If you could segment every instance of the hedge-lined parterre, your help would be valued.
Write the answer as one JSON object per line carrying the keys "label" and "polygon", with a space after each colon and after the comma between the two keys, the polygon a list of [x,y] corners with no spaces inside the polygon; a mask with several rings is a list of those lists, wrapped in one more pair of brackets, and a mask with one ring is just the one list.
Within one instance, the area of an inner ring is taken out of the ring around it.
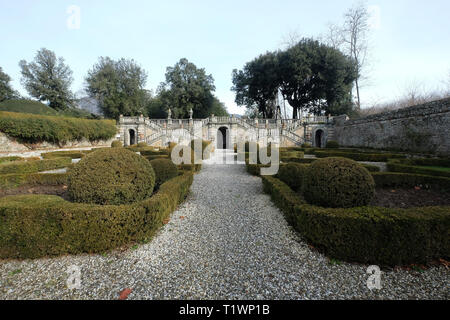
{"label": "hedge-lined parterre", "polygon": [[421,187],[427,189],[433,189],[437,190],[450,191],[450,178],[446,177],[432,176],[417,174],[410,173],[388,172],[375,172],[371,174],[373,177],[377,187],[407,187],[405,188]]}
{"label": "hedge-lined parterre", "polygon": [[68,202],[57,196],[38,195],[12,196],[5,197],[0,199],[0,258],[34,258],[65,254],[92,253],[101,253],[114,248],[134,242],[148,241],[167,217],[185,199],[193,180],[193,174],[188,172],[165,182],[153,196],[144,200],[127,205],[100,205]]}
{"label": "hedge-lined parterre", "polygon": [[367,205],[374,196],[375,184],[370,172],[358,163],[352,160],[340,157],[333,157],[318,160],[312,163],[306,171],[304,183],[304,195],[307,201],[310,203],[326,207],[339,207],[346,208]]}
{"label": "hedge-lined parterre", "polygon": [[428,175],[447,177],[450,177],[450,170],[443,170],[439,168],[427,167],[428,166],[433,166],[446,168],[450,166],[448,166],[448,160],[442,159],[407,159],[403,160],[391,160],[387,162],[387,167],[389,171],[396,172],[410,173]]}
{"label": "hedge-lined parterre", "polygon": [[386,162],[390,159],[397,158],[406,158],[406,155],[389,153],[362,153],[341,151],[339,148],[335,150],[317,150],[313,152],[317,158],[336,157],[343,157],[358,161],[382,162]]}
{"label": "hedge-lined parterre", "polygon": [[93,152],[83,158],[76,164],[68,170],[68,195],[75,202],[80,202],[107,205],[111,205],[128,204],[134,202],[143,200],[151,196],[153,192],[155,181],[155,173],[149,161],[133,152],[123,148],[108,148]]}
{"label": "hedge-lined parterre", "polygon": [[265,192],[269,193],[275,204],[283,210],[289,223],[312,245],[333,258],[353,262],[391,266],[415,263],[426,263],[441,258],[446,259],[450,258],[450,212],[449,207],[430,207],[403,209],[395,209],[376,207],[334,208],[324,208],[308,204],[286,184],[277,178],[269,176],[262,177]]}

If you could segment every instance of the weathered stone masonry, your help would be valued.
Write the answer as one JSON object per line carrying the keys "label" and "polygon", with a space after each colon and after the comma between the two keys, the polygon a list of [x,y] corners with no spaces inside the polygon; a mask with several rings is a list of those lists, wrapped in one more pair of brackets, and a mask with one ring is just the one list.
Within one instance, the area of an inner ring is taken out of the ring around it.
{"label": "weathered stone masonry", "polygon": [[389,112],[378,114],[355,120],[345,121],[344,117],[335,117],[335,127],[334,125],[335,137],[341,146],[366,147],[380,149],[387,149],[417,152],[432,153],[446,156],[450,155],[450,98],[448,98]]}

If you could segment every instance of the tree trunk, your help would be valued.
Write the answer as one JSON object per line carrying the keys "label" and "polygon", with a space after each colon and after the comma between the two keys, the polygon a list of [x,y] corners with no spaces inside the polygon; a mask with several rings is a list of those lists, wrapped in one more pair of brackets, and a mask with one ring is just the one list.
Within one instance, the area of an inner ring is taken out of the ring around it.
{"label": "tree trunk", "polygon": [[359,112],[360,110],[360,97],[359,88],[358,79],[356,79],[355,82],[356,89],[357,95],[357,108]]}

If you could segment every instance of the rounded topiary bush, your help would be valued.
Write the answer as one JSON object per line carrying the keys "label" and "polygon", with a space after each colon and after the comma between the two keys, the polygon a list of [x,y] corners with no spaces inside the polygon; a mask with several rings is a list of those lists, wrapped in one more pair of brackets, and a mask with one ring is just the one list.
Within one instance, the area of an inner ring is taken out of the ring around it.
{"label": "rounded topiary bush", "polygon": [[305,181],[306,173],[309,167],[309,165],[297,163],[287,163],[287,164],[280,166],[278,173],[278,178],[281,180],[294,190],[297,191],[302,191]]}
{"label": "rounded topiary bush", "polygon": [[123,145],[121,141],[117,140],[116,140],[111,143],[111,147],[114,148],[122,147]]}
{"label": "rounded topiary bush", "polygon": [[68,195],[73,201],[78,202],[113,205],[126,204],[142,200],[151,196],[153,192],[155,183],[155,174],[150,162],[143,157],[133,152],[123,148],[110,148],[95,151],[86,156],[70,169],[68,173]]}
{"label": "rounded topiary bush", "polygon": [[358,163],[350,159],[338,157],[326,158],[317,160],[312,163],[306,173],[304,188],[304,195],[306,200],[312,204],[327,207],[339,207],[346,208],[351,207],[364,206],[368,204],[374,195],[375,185],[374,179],[367,169]]}
{"label": "rounded topiary bush", "polygon": [[148,144],[145,142],[139,142],[137,145],[138,148],[144,148],[148,147]]}
{"label": "rounded topiary bush", "polygon": [[154,170],[156,178],[156,185],[159,185],[158,186],[162,184],[168,180],[178,175],[178,170],[176,166],[171,160],[162,158],[158,158],[158,159],[151,160],[150,163],[152,166]]}

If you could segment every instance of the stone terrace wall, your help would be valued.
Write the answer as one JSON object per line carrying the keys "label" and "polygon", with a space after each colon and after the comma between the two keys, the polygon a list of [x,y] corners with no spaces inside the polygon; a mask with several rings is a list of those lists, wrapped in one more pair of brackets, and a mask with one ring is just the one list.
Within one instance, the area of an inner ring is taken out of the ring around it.
{"label": "stone terrace wall", "polygon": [[450,98],[448,98],[389,112],[373,115],[356,120],[342,121],[337,121],[335,125],[335,135],[337,140],[341,146],[364,147],[429,153],[450,156]]}

